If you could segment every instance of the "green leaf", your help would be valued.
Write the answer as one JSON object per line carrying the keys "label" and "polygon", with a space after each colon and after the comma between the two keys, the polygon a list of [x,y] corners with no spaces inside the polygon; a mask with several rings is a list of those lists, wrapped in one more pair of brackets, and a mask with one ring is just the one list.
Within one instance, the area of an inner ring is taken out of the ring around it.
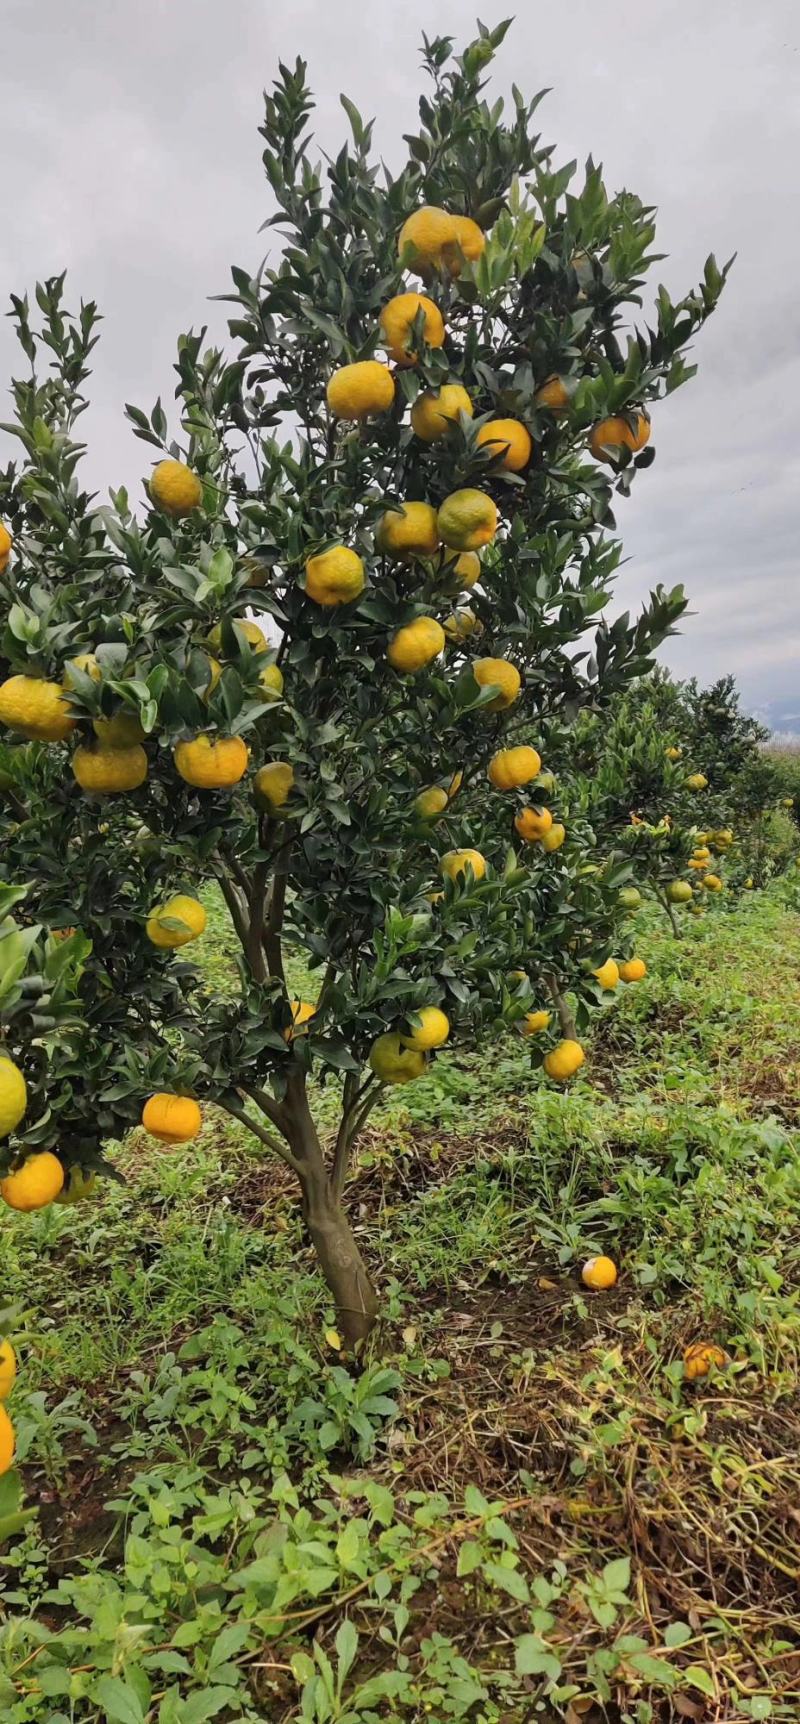
{"label": "green leaf", "polygon": [[678,1620],[667,1625],[663,1636],[665,1646],[673,1649],[685,1645],[693,1636],[691,1628],[686,1622]]}
{"label": "green leaf", "polygon": [[109,1724],[143,1724],[145,1713],[137,1693],[123,1678],[104,1675],[93,1684],[91,1692],[93,1701],[102,1709]]}
{"label": "green leaf", "polygon": [[561,1662],[553,1650],[537,1634],[525,1634],[515,1641],[515,1668],[518,1675],[543,1675],[554,1681],[558,1681],[561,1675],[562,1667]]}
{"label": "green leaf", "polygon": [[694,1663],[683,1670],[681,1679],[695,1688],[709,1698],[715,1698],[715,1687],[713,1679],[709,1672],[703,1667]]}
{"label": "green leaf", "polygon": [[207,1720],[215,1716],[224,1709],[230,1707],[232,1702],[232,1693],[229,1687],[212,1686],[200,1692],[193,1693],[184,1701],[181,1716],[181,1724],[203,1724]]}

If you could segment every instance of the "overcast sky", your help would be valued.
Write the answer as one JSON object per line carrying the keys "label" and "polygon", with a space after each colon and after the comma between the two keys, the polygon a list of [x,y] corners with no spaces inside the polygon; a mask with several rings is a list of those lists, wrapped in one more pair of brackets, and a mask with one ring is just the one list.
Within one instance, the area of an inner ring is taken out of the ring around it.
{"label": "overcast sky", "polygon": [[[628,187],[659,207],[659,274],[675,297],[699,280],[706,253],[739,256],[720,307],[697,343],[698,377],[658,409],[654,427],[657,462],[617,512],[629,561],[618,591],[633,606],[654,582],[685,582],[696,614],[667,653],[674,670],[706,680],[731,669],[749,703],[800,720],[798,564],[800,473],[800,228],[796,180],[800,153],[800,17],[794,0],[706,0],[702,7],[671,0],[621,13],[590,0],[539,1],[520,12],[495,63],[494,90],[553,88],[538,114],[544,139],[556,143],[559,159],[602,159],[610,191]],[[376,144],[388,162],[397,162],[400,134],[415,127],[420,32],[454,34],[461,45],[473,34],[474,6],[451,0],[366,5],[363,0],[297,0],[281,8],[263,0],[3,0],[0,155],[4,167],[0,251],[0,300],[67,266],[73,298],[96,297],[106,320],[96,356],[88,476],[99,491],[124,481],[134,490],[150,462],[121,415],[126,399],[149,408],[159,393],[169,402],[176,334],[206,321],[219,338],[226,308],[207,304],[208,295],[228,291],[230,263],[253,267],[270,241],[256,231],[270,208],[260,158],[261,93],[281,59],[306,58],[317,101],[316,131],[323,148],[336,148],[347,128],[337,95],[343,89],[376,124]],[[0,326],[0,378],[19,367],[10,324]],[[492,25],[511,10],[499,0],[481,0],[480,15]]]}

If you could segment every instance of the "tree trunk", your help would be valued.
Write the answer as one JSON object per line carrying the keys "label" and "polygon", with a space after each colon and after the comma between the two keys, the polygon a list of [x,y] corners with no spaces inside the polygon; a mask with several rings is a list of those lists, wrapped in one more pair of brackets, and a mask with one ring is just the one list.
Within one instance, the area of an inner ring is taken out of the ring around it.
{"label": "tree trunk", "polygon": [[334,1200],[326,1180],[324,1189],[310,1191],[304,1186],[304,1216],[321,1269],[335,1302],[339,1327],[343,1337],[351,1345],[365,1339],[374,1325],[379,1309],[378,1300],[367,1269],[343,1209]]}
{"label": "tree trunk", "polygon": [[308,1104],[304,1077],[298,1073],[288,1084],[286,1102],[291,1120],[290,1136],[292,1148],[297,1161],[303,1201],[303,1215],[323,1274],[335,1302],[338,1324],[343,1338],[350,1346],[364,1340],[374,1326],[379,1308],[378,1299],[362,1256],[344,1211],[332,1188],[315,1123]]}

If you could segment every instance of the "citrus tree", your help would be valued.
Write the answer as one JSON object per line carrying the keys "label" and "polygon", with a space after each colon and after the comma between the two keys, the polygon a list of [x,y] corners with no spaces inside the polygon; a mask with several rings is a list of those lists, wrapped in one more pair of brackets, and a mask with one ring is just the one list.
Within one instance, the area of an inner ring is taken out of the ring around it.
{"label": "citrus tree", "polygon": [[[92,303],[69,315],[61,276],[12,303],[27,370],[12,388],[20,459],[0,475],[0,636],[4,793],[0,877],[27,881],[30,917],[81,944],[80,1025],[65,1036],[54,1023],[11,1020],[5,1048],[27,1083],[26,1106],[0,1145],[6,1201],[18,1207],[19,1180],[49,1200],[40,1157],[54,1151],[69,1183],[108,1167],[105,1148],[139,1120],[167,1145],[193,1137],[207,1101],[228,1112],[296,1174],[308,1231],[350,1342],[369,1332],[379,1302],[342,1204],[354,1144],[386,1086],[418,1079],[444,1042],[472,1047],[577,988],[587,1012],[594,996],[585,979],[613,949],[620,906],[615,882],[582,873],[580,822],[563,849],[530,826],[547,806],[539,737],[640,677],[685,607],[682,591],[656,591],[638,619],[604,616],[620,554],[611,505],[652,462],[651,409],[691,374],[683,352],[716,304],[725,276],[709,258],[701,287],[675,303],[662,286],[648,327],[631,327],[653,247],[653,212],[628,191],[610,198],[592,161],[578,186],[532,129],[536,105],[514,89],[510,116],[483,96],[483,74],[508,26],[499,25],[454,59],[448,38],[425,43],[420,125],[394,178],[372,158],[370,127],[343,97],[352,138],[322,170],[311,151],[305,66],[283,67],[265,106],[263,156],[281,252],[256,272],[234,268],[229,351],[206,348],[202,330],[179,339],[174,426],[162,406],[127,409],[137,436],[157,452],[141,509],[119,488],[102,507],[82,489],[79,423],[98,316]],[[220,891],[239,945],[236,991],[215,994],[187,951],[206,925],[201,889]],[[584,1058],[570,1017],[557,1009],[535,1041],[550,1077],[565,1080]],[[312,1098],[326,1084],[340,1095],[338,1130],[321,1142]],[[299,955],[317,978],[306,999],[290,980]]]}

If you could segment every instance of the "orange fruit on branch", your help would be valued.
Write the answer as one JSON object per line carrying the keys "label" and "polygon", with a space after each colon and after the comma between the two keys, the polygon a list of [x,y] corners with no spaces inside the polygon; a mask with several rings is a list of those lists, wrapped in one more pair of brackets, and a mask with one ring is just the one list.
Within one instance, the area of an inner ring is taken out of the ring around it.
{"label": "orange fruit on branch", "polygon": [[46,1207],[53,1202],[63,1187],[65,1175],[63,1166],[57,1156],[49,1151],[31,1153],[17,1170],[13,1170],[0,1181],[0,1196],[11,1209],[26,1213]]}
{"label": "orange fruit on branch", "polygon": [[193,1098],[166,1092],[156,1092],[144,1105],[141,1122],[146,1130],[161,1141],[168,1144],[177,1144],[190,1141],[202,1127],[202,1115],[198,1104]]}
{"label": "orange fruit on branch", "polygon": [[163,512],[175,518],[188,514],[199,505],[202,499],[202,487],[199,477],[184,464],[174,459],[166,459],[158,463],[151,475],[149,489],[152,500]]}
{"label": "orange fruit on branch", "polygon": [[327,385],[326,398],[330,412],[338,419],[346,421],[360,421],[388,411],[393,406],[395,395],[394,381],[388,366],[376,360],[367,360],[345,365],[334,371]]}

